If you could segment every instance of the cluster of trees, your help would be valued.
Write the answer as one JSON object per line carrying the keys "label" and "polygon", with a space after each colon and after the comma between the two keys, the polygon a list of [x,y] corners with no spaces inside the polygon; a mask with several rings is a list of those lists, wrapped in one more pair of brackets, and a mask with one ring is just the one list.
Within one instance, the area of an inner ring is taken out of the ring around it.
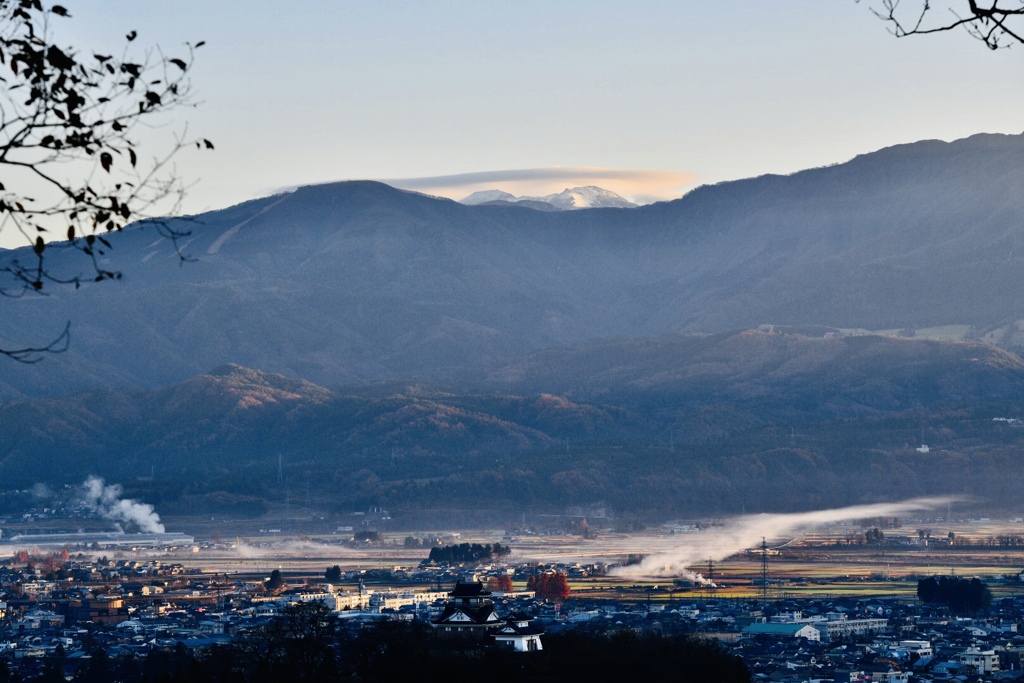
{"label": "cluster of trees", "polygon": [[885,537],[883,532],[876,527],[866,531],[864,535],[866,544],[880,544],[884,542]]}
{"label": "cluster of trees", "polygon": [[357,543],[378,543],[383,542],[384,539],[380,532],[369,530],[367,531],[358,531],[354,533],[353,541]]}
{"label": "cluster of trees", "polygon": [[598,537],[597,531],[591,528],[586,518],[584,518],[578,522],[575,520],[571,520],[567,529],[568,533],[581,536],[585,539],[594,539]]}
{"label": "cluster of trees", "polygon": [[435,536],[436,537],[421,538],[409,535],[403,541],[403,547],[410,549],[429,547],[441,544],[441,539]]}
{"label": "cluster of trees", "polygon": [[534,591],[537,597],[561,603],[567,599],[571,591],[565,574],[558,572],[546,572],[529,578],[527,585],[527,590]]}
{"label": "cluster of trees", "polygon": [[507,546],[503,546],[496,541],[493,545],[473,543],[464,543],[456,545],[438,546],[431,549],[428,558],[432,562],[440,564],[457,564],[478,562],[482,560],[499,559],[508,556],[512,550]]}
{"label": "cluster of trees", "polygon": [[991,593],[987,586],[977,578],[969,579],[952,576],[922,578],[918,583],[917,594],[922,601],[929,603],[939,603],[947,605],[952,613],[959,614],[973,614],[987,610],[991,606],[992,598]]}
{"label": "cluster of trees", "polygon": [[1024,536],[1012,534],[996,536],[996,541],[1000,547],[1017,547],[1024,546]]}

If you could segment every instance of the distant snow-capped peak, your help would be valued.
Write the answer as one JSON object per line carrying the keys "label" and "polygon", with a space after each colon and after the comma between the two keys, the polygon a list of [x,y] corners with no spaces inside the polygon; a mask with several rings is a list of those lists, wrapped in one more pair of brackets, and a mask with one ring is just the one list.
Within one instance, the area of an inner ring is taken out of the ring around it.
{"label": "distant snow-capped peak", "polygon": [[477,191],[461,200],[461,203],[469,205],[476,205],[493,201],[503,201],[516,202],[519,198],[510,193],[495,189],[491,190]]}
{"label": "distant snow-capped peak", "polygon": [[535,197],[527,198],[546,202],[564,209],[595,208],[630,208],[638,206],[615,193],[596,186],[584,186],[586,187],[567,188],[560,193],[548,195],[543,197]]}
{"label": "distant snow-capped peak", "polygon": [[631,208],[637,205],[615,193],[596,186],[567,188],[561,192],[543,196],[516,196],[510,193],[495,189],[475,192],[462,200],[461,203],[469,205],[477,205],[490,202],[499,201],[514,203],[519,202],[543,202],[559,209],[566,210],[588,208]]}

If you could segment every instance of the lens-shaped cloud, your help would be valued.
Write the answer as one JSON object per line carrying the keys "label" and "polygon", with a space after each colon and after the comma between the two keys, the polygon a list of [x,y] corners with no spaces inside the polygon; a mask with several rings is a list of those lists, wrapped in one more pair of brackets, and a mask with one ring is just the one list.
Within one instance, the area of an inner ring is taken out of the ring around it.
{"label": "lens-shaped cloud", "polygon": [[594,167],[548,167],[544,168],[500,170],[428,177],[385,179],[381,181],[398,188],[457,199],[461,199],[476,191],[498,189],[520,196],[526,195],[535,196],[557,193],[567,188],[591,185],[596,185],[619,194],[639,204],[677,198],[695,183],[696,175],[687,172],[640,169],[618,169]]}

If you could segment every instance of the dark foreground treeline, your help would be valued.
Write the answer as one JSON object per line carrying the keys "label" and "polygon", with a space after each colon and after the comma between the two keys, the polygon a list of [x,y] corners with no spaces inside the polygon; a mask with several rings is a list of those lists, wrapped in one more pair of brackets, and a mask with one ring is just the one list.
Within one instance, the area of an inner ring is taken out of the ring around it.
{"label": "dark foreground treeline", "polygon": [[174,649],[154,650],[143,658],[111,658],[98,649],[85,661],[72,665],[55,656],[42,663],[42,672],[12,672],[0,664],[0,681],[64,681],[66,675],[81,683],[235,683],[354,680],[359,681],[485,681],[496,683],[504,681],[635,680],[683,679],[698,683],[746,683],[751,679],[743,662],[713,643],[680,636],[641,636],[626,632],[607,636],[567,633],[546,635],[542,652],[518,653],[496,648],[459,645],[436,638],[426,625],[388,622],[352,633],[339,630],[327,614],[312,615],[308,612],[292,612],[232,644],[195,652],[181,645]]}

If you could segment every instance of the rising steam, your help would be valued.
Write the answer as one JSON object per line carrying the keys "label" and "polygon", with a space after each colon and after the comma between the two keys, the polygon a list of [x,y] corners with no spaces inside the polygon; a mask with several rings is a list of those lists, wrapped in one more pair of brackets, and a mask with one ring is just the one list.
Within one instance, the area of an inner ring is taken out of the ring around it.
{"label": "rising steam", "polygon": [[121,497],[123,490],[119,484],[106,485],[102,478],[91,476],[83,483],[82,502],[97,514],[104,518],[120,523],[132,524],[145,533],[165,533],[165,528],[152,505]]}
{"label": "rising steam", "polygon": [[648,556],[639,564],[616,568],[613,573],[620,576],[643,577],[668,577],[683,576],[702,583],[708,583],[705,579],[687,568],[710,560],[720,561],[738,552],[760,545],[763,536],[767,541],[779,540],[824,524],[876,517],[896,516],[910,512],[938,508],[956,500],[952,498],[919,498],[897,503],[872,504],[801,513],[748,515],[728,520],[723,526],[704,533],[687,535],[683,543],[676,548]]}

